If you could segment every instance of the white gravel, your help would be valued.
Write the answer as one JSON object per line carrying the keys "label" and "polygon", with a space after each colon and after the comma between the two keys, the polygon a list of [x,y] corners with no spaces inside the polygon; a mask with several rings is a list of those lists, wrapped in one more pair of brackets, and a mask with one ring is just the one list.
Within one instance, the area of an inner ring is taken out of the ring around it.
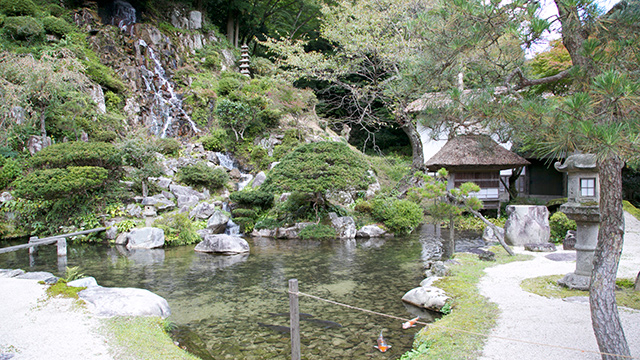
{"label": "white gravel", "polygon": [[[536,256],[532,261],[516,262],[497,266],[486,269],[487,275],[482,278],[479,285],[481,294],[498,304],[501,313],[499,317],[497,327],[493,329],[483,351],[481,360],[516,359],[520,360],[559,359],[568,360],[599,359],[597,343],[592,328],[588,298],[584,297],[569,301],[546,298],[523,291],[519,285],[524,279],[548,275],[563,274],[575,271],[575,261],[553,261],[546,258],[546,253],[526,253]],[[625,212],[626,231],[623,250],[617,278],[635,278],[640,270],[640,222]],[[620,315],[626,337],[634,358],[640,358],[640,311],[620,308]],[[508,340],[502,338],[530,341],[536,344],[531,344]],[[524,252],[522,248],[515,248],[516,252]],[[566,348],[579,349],[592,352],[578,351]],[[556,253],[570,252],[561,250]]]}
{"label": "white gravel", "polygon": [[40,284],[35,280],[7,278],[0,278],[0,359],[23,360],[68,360],[72,359],[93,360],[103,360],[111,359],[105,338],[96,332],[100,326],[100,320],[89,313],[85,308],[74,303],[74,300],[67,298],[58,298],[46,299],[45,286]]}

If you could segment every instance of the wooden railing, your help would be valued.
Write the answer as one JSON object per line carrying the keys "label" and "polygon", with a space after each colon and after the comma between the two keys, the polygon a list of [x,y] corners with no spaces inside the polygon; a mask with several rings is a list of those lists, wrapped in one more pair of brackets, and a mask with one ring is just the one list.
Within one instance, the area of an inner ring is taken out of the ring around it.
{"label": "wooden railing", "polygon": [[49,245],[55,243],[57,244],[58,256],[67,256],[66,245],[66,237],[84,235],[96,232],[105,231],[106,227],[101,227],[88,230],[54,236],[45,238],[31,237],[28,243],[26,244],[17,245],[3,248],[0,248],[0,254],[15,251],[26,248],[29,248],[29,253],[32,254],[36,252],[39,245]]}

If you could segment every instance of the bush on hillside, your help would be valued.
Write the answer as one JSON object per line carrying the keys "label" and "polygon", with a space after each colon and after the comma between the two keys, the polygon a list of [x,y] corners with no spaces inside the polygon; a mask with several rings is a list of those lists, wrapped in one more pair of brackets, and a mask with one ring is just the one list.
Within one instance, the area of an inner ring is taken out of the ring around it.
{"label": "bush on hillside", "polygon": [[252,209],[238,208],[239,209],[235,209],[231,212],[234,218],[238,217],[242,217],[254,219],[258,216],[257,215],[256,211]]}
{"label": "bush on hillside", "polygon": [[3,160],[2,168],[0,170],[0,190],[7,187],[16,179],[22,174],[23,169],[19,160],[13,159],[6,159],[2,158]]}
{"label": "bush on hillside", "polygon": [[5,14],[9,16],[32,16],[36,15],[37,11],[37,7],[32,0],[0,0],[0,12]]}
{"label": "bush on hillside", "polygon": [[264,209],[270,208],[274,202],[274,194],[265,191],[251,190],[245,190],[243,191],[235,192],[230,195],[230,200],[239,204],[243,206],[254,207],[258,207]]}
{"label": "bush on hillside", "polygon": [[66,169],[54,169],[36,170],[14,182],[16,196],[27,199],[48,200],[63,198],[72,195],[80,194],[85,195],[90,191],[98,188],[104,185],[108,179],[108,170],[101,167],[89,166],[81,166],[79,167],[71,166]]}
{"label": "bush on hillside", "polygon": [[187,166],[180,169],[177,174],[179,181],[192,186],[202,186],[209,189],[218,189],[223,187],[228,181],[228,176],[225,170],[220,168],[211,168],[205,162],[200,162],[195,165]]}
{"label": "bush on hillside", "polygon": [[60,36],[63,36],[72,31],[72,26],[66,21],[64,19],[53,16],[47,16],[42,21],[44,29],[48,34],[52,34]]}
{"label": "bush on hillside", "polygon": [[550,217],[549,221],[550,231],[550,235],[551,241],[558,243],[562,243],[565,237],[568,230],[576,230],[576,222],[568,218],[563,212],[557,211]]}
{"label": "bush on hillside", "polygon": [[243,233],[249,233],[253,231],[255,225],[255,221],[253,218],[245,217],[233,217],[233,222],[237,224],[240,228],[240,232]]}
{"label": "bush on hillside", "polygon": [[58,168],[63,168],[71,166],[95,166],[110,169],[114,169],[122,165],[122,158],[121,153],[113,144],[100,142],[91,142],[87,143],[80,141],[61,143],[50,146],[35,154],[31,160],[31,165],[35,168],[43,169]]}
{"label": "bush on hillside", "polygon": [[3,25],[4,33],[10,38],[15,40],[32,41],[36,41],[41,40],[45,32],[43,25],[36,19],[30,16],[17,16],[13,17],[7,17],[4,21]]}
{"label": "bush on hillside", "polygon": [[226,131],[222,129],[211,129],[210,134],[202,137],[199,140],[202,144],[205,150],[209,151],[220,152],[224,152],[226,149],[226,145],[228,137]]}
{"label": "bush on hillside", "polygon": [[408,200],[401,200],[393,198],[376,198],[372,200],[372,216],[378,221],[383,222],[388,229],[395,233],[407,234],[413,231],[423,220],[423,210],[419,205]]}
{"label": "bush on hillside", "polygon": [[160,153],[164,155],[170,156],[177,157],[181,148],[181,145],[179,141],[173,138],[160,138],[156,140],[156,145]]}

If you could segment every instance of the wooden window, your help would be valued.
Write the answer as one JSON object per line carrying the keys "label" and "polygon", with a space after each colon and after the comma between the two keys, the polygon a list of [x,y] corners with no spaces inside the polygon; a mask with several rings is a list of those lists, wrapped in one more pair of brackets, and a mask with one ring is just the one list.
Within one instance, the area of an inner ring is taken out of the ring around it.
{"label": "wooden window", "polygon": [[581,178],[580,181],[580,192],[582,197],[595,197],[596,185],[596,179],[594,178]]}

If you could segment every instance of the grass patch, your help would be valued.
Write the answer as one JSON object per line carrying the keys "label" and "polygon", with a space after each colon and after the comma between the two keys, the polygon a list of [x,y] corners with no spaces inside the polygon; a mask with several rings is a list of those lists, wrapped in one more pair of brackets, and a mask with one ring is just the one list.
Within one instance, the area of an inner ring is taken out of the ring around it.
{"label": "grass patch", "polygon": [[623,201],[623,209],[628,212],[632,215],[637,219],[640,220],[640,210],[628,201]]}
{"label": "grass patch", "polygon": [[[522,282],[521,286],[525,291],[542,296],[550,298],[564,298],[578,296],[589,296],[589,291],[572,290],[558,285],[557,281],[561,279],[564,275],[552,275],[526,279]],[[628,279],[619,279],[615,281],[618,289],[616,291],[616,301],[618,306],[626,307],[640,310],[640,292],[633,291],[634,280]]]}
{"label": "grass patch", "polygon": [[199,358],[179,348],[165,331],[165,320],[158,317],[116,317],[107,319],[103,323],[103,332],[111,341],[112,357],[123,360],[146,359],[150,360],[155,359],[167,360],[172,359],[199,360]]}
{"label": "grass patch", "polygon": [[479,260],[476,254],[456,254],[455,259],[461,264],[450,266],[451,275],[437,281],[434,285],[444,290],[453,300],[451,313],[438,320],[432,325],[426,327],[416,335],[413,350],[403,355],[402,359],[475,359],[480,355],[486,338],[448,329],[460,329],[466,331],[488,335],[491,329],[495,326],[499,311],[497,305],[480,294],[477,285],[481,277],[485,275],[484,268],[511,262],[528,260],[532,256],[524,255],[509,256],[501,247],[494,247],[490,250],[496,253],[496,262],[488,262]]}
{"label": "grass patch", "polygon": [[81,291],[86,289],[86,287],[75,287],[67,286],[67,282],[63,279],[59,279],[57,283],[50,286],[46,289],[46,292],[49,297],[64,297],[69,298],[78,299],[78,293]]}

